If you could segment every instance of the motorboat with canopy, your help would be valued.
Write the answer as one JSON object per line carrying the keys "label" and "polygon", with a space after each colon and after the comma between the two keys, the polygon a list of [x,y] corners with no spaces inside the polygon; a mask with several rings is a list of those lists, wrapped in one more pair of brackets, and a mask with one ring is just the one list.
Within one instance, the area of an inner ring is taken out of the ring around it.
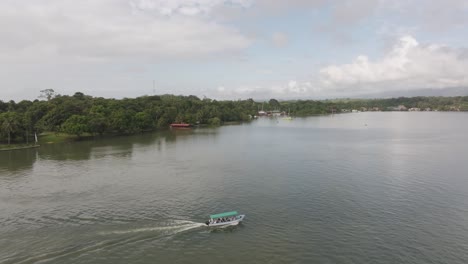
{"label": "motorboat with canopy", "polygon": [[238,225],[245,217],[245,215],[241,215],[236,211],[230,211],[232,212],[227,212],[216,214],[210,215],[210,219],[204,223],[207,224],[205,225],[212,227],[218,226],[233,225]]}

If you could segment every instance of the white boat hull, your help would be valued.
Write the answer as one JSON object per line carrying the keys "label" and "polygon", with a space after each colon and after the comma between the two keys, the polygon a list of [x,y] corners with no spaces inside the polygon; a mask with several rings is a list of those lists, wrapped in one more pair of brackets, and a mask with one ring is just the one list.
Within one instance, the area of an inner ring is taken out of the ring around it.
{"label": "white boat hull", "polygon": [[207,226],[212,227],[230,226],[238,225],[241,221],[242,222],[245,217],[245,215],[238,215],[234,220],[230,221],[215,223],[208,223]]}

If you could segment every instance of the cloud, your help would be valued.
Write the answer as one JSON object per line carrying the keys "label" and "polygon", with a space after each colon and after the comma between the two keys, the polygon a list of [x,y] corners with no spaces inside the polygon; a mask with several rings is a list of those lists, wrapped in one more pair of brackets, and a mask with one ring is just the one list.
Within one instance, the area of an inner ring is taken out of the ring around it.
{"label": "cloud", "polygon": [[275,32],[272,36],[272,41],[274,45],[274,46],[279,47],[283,47],[287,46],[287,45],[289,41],[288,37],[285,33],[279,32]]}
{"label": "cloud", "polygon": [[[4,61],[40,61],[45,59],[49,62],[62,59],[105,60],[116,58],[142,58],[152,60],[162,58],[187,58],[239,52],[250,46],[251,40],[235,29],[198,16],[188,15],[209,10],[211,6],[222,3],[219,1],[183,1],[154,1],[135,1],[85,0],[81,1],[63,0],[34,1],[30,0],[18,1],[5,0],[0,2],[0,35],[2,40],[0,44],[0,58]],[[161,13],[174,14],[171,16],[158,16],[150,12],[154,8]]]}
{"label": "cloud", "polygon": [[400,20],[407,20],[413,24],[418,26],[421,30],[442,33],[452,30],[458,27],[465,27],[468,23],[468,18],[466,14],[468,10],[468,2],[464,0],[428,1],[421,0],[413,1],[408,1],[382,0],[381,4],[384,8],[381,10],[387,13],[392,12],[398,15]]}
{"label": "cloud", "polygon": [[390,51],[380,59],[372,62],[367,56],[363,55],[358,56],[352,63],[339,65],[332,65],[322,68],[319,72],[320,79],[322,84],[325,88],[336,89],[345,89],[375,91],[385,91],[389,89],[409,89],[459,87],[468,85],[468,59],[466,56],[466,50],[452,48],[442,45],[431,44],[427,45],[420,44],[411,36],[405,36],[400,38]]}
{"label": "cloud", "polygon": [[321,7],[328,2],[331,2],[328,0],[291,0],[287,1],[281,0],[256,0],[252,2],[251,6],[260,10],[263,10],[271,14],[280,13],[284,12],[288,10],[295,9],[316,8]]}
{"label": "cloud", "polygon": [[365,20],[372,17],[382,5],[382,0],[346,0],[342,1],[327,1],[327,6],[329,17],[314,25],[312,28],[322,36],[330,38],[334,44],[348,45],[352,43],[352,31],[351,29],[361,25]]}
{"label": "cloud", "polygon": [[191,16],[196,15],[203,14],[207,14],[211,13],[214,8],[218,6],[222,6],[237,5],[241,7],[245,7],[250,6],[252,0],[130,0],[130,4],[135,10],[154,11],[162,15],[171,15],[178,14]]}
{"label": "cloud", "polygon": [[426,33],[430,32],[439,34],[440,36],[449,34],[457,30],[462,30],[468,26],[468,2],[464,0],[430,1],[420,0],[409,1],[402,0],[345,0],[341,1],[325,1],[325,8],[321,8],[322,12],[326,9],[330,15],[312,27],[323,36],[328,37],[336,44],[349,45],[356,39],[356,35],[354,31],[360,28],[369,28],[380,25],[388,33],[399,33],[402,29],[406,30],[410,29],[413,33],[416,30]]}
{"label": "cloud", "polygon": [[291,80],[282,83],[258,85],[245,85],[226,87],[225,86],[219,87],[215,90],[209,91],[210,95],[215,98],[224,99],[241,98],[245,99],[249,98],[260,99],[276,98],[283,99],[292,99],[309,98],[314,95],[318,91],[318,87],[313,85],[311,82],[299,82],[295,80]]}
{"label": "cloud", "polygon": [[460,49],[438,44],[421,44],[413,37],[408,35],[399,38],[388,52],[379,59],[373,60],[365,55],[359,55],[350,63],[325,66],[312,73],[310,80],[299,80],[279,81],[275,83],[243,85],[236,87],[227,86],[222,91],[218,90],[213,96],[226,99],[234,97],[263,99],[270,98],[292,99],[350,97],[383,96],[395,96],[407,94],[415,95],[434,94],[441,94],[435,90],[453,91],[458,94],[465,93],[468,86],[468,49]]}
{"label": "cloud", "polygon": [[373,0],[348,0],[340,2],[339,4],[333,4],[331,10],[331,25],[334,27],[351,26],[372,15],[376,10],[379,6],[381,1]]}
{"label": "cloud", "polygon": [[[467,87],[468,49],[452,47],[466,44],[464,30],[468,25],[468,4],[466,0],[427,1],[379,0],[289,0],[40,0],[1,0],[0,6],[0,79],[0,97],[11,99],[26,98],[42,89],[52,88],[62,93],[72,93],[79,90],[102,96],[137,96],[152,91],[152,80],[157,79],[163,92],[192,93],[199,88],[201,94],[228,99],[241,97],[266,98],[318,98],[357,95],[406,89],[412,92],[420,88]],[[413,36],[419,36],[429,42],[444,41],[452,46],[418,43]],[[375,57],[376,45],[387,49],[382,56]],[[330,43],[341,43],[339,52]],[[318,54],[313,57],[301,56],[305,53]],[[313,34],[313,28],[320,29],[319,34]],[[395,37],[407,35],[395,43]],[[351,55],[355,60],[344,59]],[[270,46],[283,47],[276,50]]]}

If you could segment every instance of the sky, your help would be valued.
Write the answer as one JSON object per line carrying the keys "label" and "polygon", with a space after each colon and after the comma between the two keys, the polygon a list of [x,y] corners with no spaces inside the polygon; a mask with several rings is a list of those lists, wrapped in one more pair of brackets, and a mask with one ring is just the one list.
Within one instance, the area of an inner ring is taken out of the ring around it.
{"label": "sky", "polygon": [[307,99],[348,98],[439,94],[468,95],[468,0],[343,0],[339,1],[317,0],[63,0],[1,0],[0,8],[0,101],[37,99],[42,89],[53,89],[61,95],[71,95],[78,91],[89,95],[110,98],[134,97],[157,94],[193,95],[217,99]]}

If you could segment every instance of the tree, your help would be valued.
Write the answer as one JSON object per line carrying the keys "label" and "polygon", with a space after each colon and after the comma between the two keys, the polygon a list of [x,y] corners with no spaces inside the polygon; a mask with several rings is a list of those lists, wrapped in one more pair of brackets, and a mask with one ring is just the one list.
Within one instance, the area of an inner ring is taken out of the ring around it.
{"label": "tree", "polygon": [[73,115],[64,122],[62,126],[62,131],[69,134],[74,134],[78,136],[79,137],[84,133],[89,131],[88,120],[85,116],[77,115]]}
{"label": "tree", "polygon": [[109,112],[107,108],[103,105],[99,104],[95,104],[88,110],[89,124],[90,132],[93,133],[99,133],[97,134],[102,135],[109,129],[108,112]]}
{"label": "tree", "polygon": [[8,109],[8,103],[4,102],[1,100],[0,101],[0,113],[2,112],[6,112]]}
{"label": "tree", "polygon": [[40,121],[47,113],[49,109],[48,107],[48,103],[43,101],[38,101],[36,102],[35,102],[28,108],[24,114],[24,121],[26,126],[29,131],[33,131],[34,130],[38,132],[40,132],[44,129],[43,125]]}
{"label": "tree", "polygon": [[217,126],[221,125],[221,120],[219,118],[215,117],[214,118],[210,118],[208,121],[209,124],[213,126]]}
{"label": "tree", "polygon": [[139,112],[135,114],[135,123],[136,127],[140,130],[148,130],[153,128],[154,126],[153,120],[151,119],[151,115],[145,112]]}
{"label": "tree", "polygon": [[280,103],[275,99],[270,99],[268,105],[269,103],[270,109],[271,110],[280,110]]}
{"label": "tree", "polygon": [[110,116],[110,123],[111,129],[120,133],[126,133],[124,134],[133,133],[135,129],[134,122],[134,117],[135,115],[133,111],[127,111],[123,109],[119,109],[119,110],[113,112]]}
{"label": "tree", "polygon": [[108,129],[109,125],[109,123],[106,117],[101,113],[94,113],[89,116],[89,128],[91,133],[98,133],[99,135],[103,135],[106,130]]}
{"label": "tree", "polygon": [[20,127],[19,120],[20,122],[21,117],[18,113],[12,112],[6,112],[1,114],[0,115],[0,121],[2,132],[3,133],[7,135],[7,141],[9,146],[11,142],[12,135],[18,132],[18,130]]}
{"label": "tree", "polygon": [[56,96],[56,94],[54,90],[52,89],[45,89],[40,91],[41,95],[40,94],[39,98],[46,98],[48,102],[49,101],[55,96]]}

